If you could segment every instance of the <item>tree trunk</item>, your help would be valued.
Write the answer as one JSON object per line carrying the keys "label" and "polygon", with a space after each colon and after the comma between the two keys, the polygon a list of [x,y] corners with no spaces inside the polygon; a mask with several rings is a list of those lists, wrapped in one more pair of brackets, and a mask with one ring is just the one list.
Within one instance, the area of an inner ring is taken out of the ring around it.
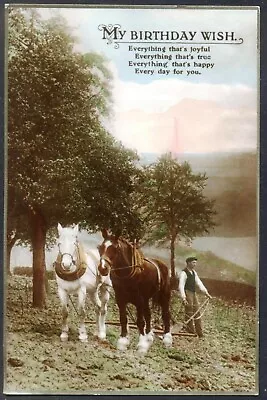
{"label": "tree trunk", "polygon": [[175,268],[175,243],[176,237],[173,235],[172,234],[170,246],[171,254],[171,284],[172,288],[174,288],[176,283]]}
{"label": "tree trunk", "polygon": [[33,253],[33,266],[32,264],[33,272],[33,307],[40,308],[44,308],[46,301],[45,278],[45,252],[46,230],[44,218],[42,216],[38,211],[32,210],[30,212],[31,236],[32,245]]}
{"label": "tree trunk", "polygon": [[45,273],[45,286],[46,296],[48,297],[50,294],[50,287],[49,283],[48,274],[46,270],[46,268],[44,265]]}
{"label": "tree trunk", "polygon": [[13,247],[17,240],[17,237],[15,236],[11,238],[9,238],[7,239],[6,254],[6,271],[8,275],[11,275],[11,264],[10,266],[11,258],[11,252]]}

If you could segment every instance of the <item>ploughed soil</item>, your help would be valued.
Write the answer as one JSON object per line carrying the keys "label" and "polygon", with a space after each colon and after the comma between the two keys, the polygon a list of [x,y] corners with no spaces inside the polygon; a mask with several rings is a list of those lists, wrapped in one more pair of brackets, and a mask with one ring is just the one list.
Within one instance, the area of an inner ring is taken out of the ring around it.
{"label": "ploughed soil", "polygon": [[[61,311],[56,291],[56,284],[54,280],[49,281],[49,291],[46,308],[41,310],[31,308],[32,294],[31,277],[13,276],[7,279],[5,311],[5,368],[4,393],[59,394],[90,394],[94,393],[121,394],[198,394],[253,394],[257,393],[257,349],[256,312],[255,307],[248,302],[230,301],[217,297],[210,300],[203,315],[204,337],[200,338],[178,334],[173,337],[173,346],[169,349],[164,348],[160,334],[156,335],[153,343],[146,356],[137,355],[136,346],[138,338],[136,329],[132,328],[130,334],[131,341],[128,351],[122,352],[116,349],[116,342],[119,336],[119,327],[107,324],[107,341],[101,342],[94,335],[94,311],[88,302],[88,343],[78,342],[77,325],[78,320],[74,306],[70,305],[70,327],[69,342],[62,343],[60,339]],[[178,325],[183,321],[183,310],[177,292],[173,291],[171,311],[174,326],[173,331],[179,332]],[[112,295],[110,300],[107,321],[118,321],[118,312]],[[155,325],[159,328],[160,322],[158,310],[154,310],[153,317]],[[130,319],[134,323],[134,310],[129,307]],[[200,303],[205,300],[200,295]],[[76,299],[72,297],[74,305]]]}

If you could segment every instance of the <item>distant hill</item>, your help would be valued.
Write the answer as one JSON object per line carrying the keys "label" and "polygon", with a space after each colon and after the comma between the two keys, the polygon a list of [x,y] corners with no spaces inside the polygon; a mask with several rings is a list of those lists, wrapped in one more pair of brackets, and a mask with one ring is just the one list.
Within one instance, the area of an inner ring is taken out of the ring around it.
{"label": "distant hill", "polygon": [[[194,172],[206,172],[208,176],[238,176],[255,177],[257,166],[257,153],[253,151],[250,152],[246,151],[241,151],[239,152],[223,152],[201,153],[178,153],[174,154],[175,158],[180,162],[188,161],[190,164]],[[140,160],[141,164],[147,165],[156,161],[161,155],[156,153],[140,153]]]}

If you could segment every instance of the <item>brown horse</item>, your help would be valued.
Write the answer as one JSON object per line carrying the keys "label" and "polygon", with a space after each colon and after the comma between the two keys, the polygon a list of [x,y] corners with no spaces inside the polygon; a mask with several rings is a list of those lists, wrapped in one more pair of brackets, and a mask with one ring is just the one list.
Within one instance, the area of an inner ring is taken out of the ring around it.
{"label": "brown horse", "polygon": [[137,348],[140,353],[146,353],[153,341],[153,332],[151,328],[151,313],[149,303],[150,298],[161,306],[164,329],[163,342],[167,348],[172,345],[172,336],[170,332],[170,310],[169,312],[171,291],[169,273],[168,267],[162,262],[156,259],[151,259],[144,258],[143,254],[133,245],[125,239],[117,236],[108,234],[107,230],[102,230],[102,235],[104,239],[103,243],[98,247],[100,255],[100,263],[98,268],[100,273],[105,276],[109,273],[111,278],[117,304],[119,309],[121,329],[121,334],[116,347],[121,350],[126,350],[129,343],[126,306],[129,302],[136,307],[137,313],[137,326],[140,334]]}

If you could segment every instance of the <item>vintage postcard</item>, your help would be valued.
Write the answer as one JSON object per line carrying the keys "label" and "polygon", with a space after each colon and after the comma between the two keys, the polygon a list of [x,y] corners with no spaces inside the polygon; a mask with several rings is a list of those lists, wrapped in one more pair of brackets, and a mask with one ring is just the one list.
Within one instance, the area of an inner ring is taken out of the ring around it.
{"label": "vintage postcard", "polygon": [[4,317],[4,394],[85,395],[97,394],[192,395],[256,395],[259,391],[258,273],[259,91],[259,29],[260,11],[258,7],[112,6],[9,5],[5,9],[6,35],[6,223]]}

